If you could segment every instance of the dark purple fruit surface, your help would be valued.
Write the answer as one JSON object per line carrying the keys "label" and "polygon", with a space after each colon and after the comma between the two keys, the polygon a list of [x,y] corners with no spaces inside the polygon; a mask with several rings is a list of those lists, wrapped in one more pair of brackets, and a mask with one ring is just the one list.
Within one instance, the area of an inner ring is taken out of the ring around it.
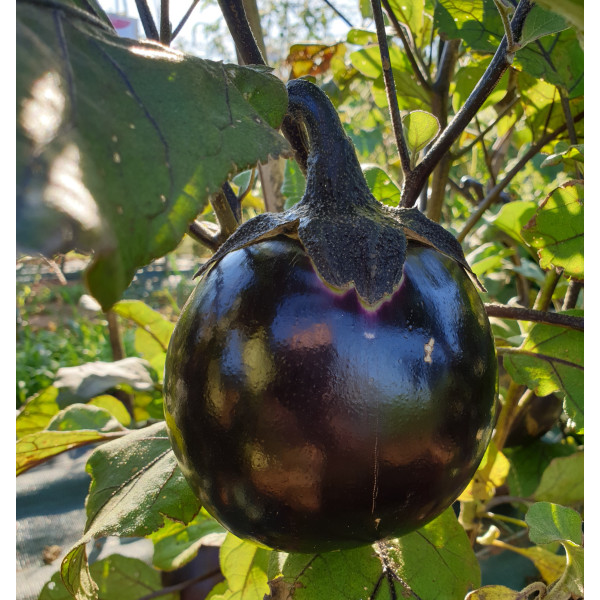
{"label": "dark purple fruit surface", "polygon": [[492,431],[497,373],[497,361],[489,323],[477,291],[460,264],[429,246],[408,242],[401,283],[395,292],[376,308],[366,308],[354,289],[336,290],[325,284],[299,241],[281,235],[226,254],[205,273],[186,304],[171,339],[165,371],[166,418],[173,447],[184,474],[208,511],[234,534],[284,551],[317,552],[358,546],[418,529],[446,509],[467,485],[480,461]]}

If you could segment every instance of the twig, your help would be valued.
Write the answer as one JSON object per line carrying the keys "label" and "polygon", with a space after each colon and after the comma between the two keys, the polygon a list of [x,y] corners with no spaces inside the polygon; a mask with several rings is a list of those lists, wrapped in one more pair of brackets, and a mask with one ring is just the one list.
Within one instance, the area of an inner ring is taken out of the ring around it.
{"label": "twig", "polygon": [[402,43],[408,59],[412,67],[413,71],[422,87],[426,90],[431,90],[431,84],[421,70],[413,52],[408,39],[392,8],[389,3],[389,0],[382,0],[383,7],[384,7],[389,19]]}
{"label": "twig", "polygon": [[212,232],[205,224],[195,221],[189,225],[188,234],[195,240],[215,252],[221,244],[219,239],[218,232]]}
{"label": "twig", "polygon": [[[484,74],[464,104],[427,153],[421,162],[404,182],[403,186],[401,206],[406,207],[414,206],[425,180],[469,123],[497,84],[510,63],[508,55],[506,37],[504,37]],[[511,30],[515,41],[520,39],[525,18],[533,6],[533,2],[529,0],[520,0],[511,23]]]}
{"label": "twig", "polygon": [[233,212],[228,200],[223,191],[221,191],[211,198],[210,202],[220,226],[220,232],[219,237],[228,237],[238,228],[238,223]]}
{"label": "twig", "polygon": [[169,15],[169,0],[161,0],[160,27],[160,42],[168,46],[171,42],[171,29]]}
{"label": "twig", "polygon": [[559,326],[580,331],[584,331],[584,318],[571,315],[567,315],[538,310],[494,304],[484,304],[487,316],[508,319],[535,322]]}
{"label": "twig", "polygon": [[583,287],[583,282],[575,280],[570,280],[568,287],[567,292],[564,299],[562,309],[564,311],[575,308],[580,291]]}
{"label": "twig", "polygon": [[556,269],[550,269],[546,274],[544,281],[534,303],[533,308],[534,310],[543,311],[547,311],[552,303],[552,297],[562,273],[563,272]]}
{"label": "twig", "polygon": [[136,5],[144,31],[146,38],[156,41],[161,40],[153,18],[148,6],[147,0],[135,0]]}
{"label": "twig", "polygon": [[[122,360],[125,356],[120,327],[116,312],[109,310],[104,313],[108,324],[109,339],[114,361]],[[123,404],[132,418],[134,420],[134,413],[133,398],[131,394],[123,390],[118,389],[114,391],[115,395]]]}
{"label": "twig", "polygon": [[386,36],[384,20],[380,0],[371,0],[380,52],[382,62],[383,74],[392,124],[392,127],[397,145],[405,182],[407,177],[411,172],[410,159],[409,152],[404,138],[401,118],[397,100],[395,83],[394,81]]}
{"label": "twig", "polygon": [[503,25],[507,42],[507,52],[512,55],[519,48],[515,46],[513,35],[511,29],[511,24],[509,18],[515,7],[505,5],[501,0],[493,0],[500,15]]}
{"label": "twig", "polygon": [[171,40],[175,39],[175,38],[180,32],[183,27],[188,20],[197,4],[198,4],[199,0],[194,0],[177,26],[174,30],[171,35]]}
{"label": "twig", "polygon": [[[489,191],[485,198],[476,210],[467,221],[460,233],[456,236],[458,241],[462,242],[468,233],[474,226],[485,212],[493,203],[500,193],[521,170],[525,164],[543,148],[548,143],[563,133],[566,129],[566,125],[562,125],[552,132],[545,135],[535,144],[526,153],[492,190]],[[585,112],[581,111],[573,120],[578,121],[583,118]]]}
{"label": "twig", "polygon": [[352,28],[353,26],[351,22],[328,0],[322,0],[347,24],[347,25]]}

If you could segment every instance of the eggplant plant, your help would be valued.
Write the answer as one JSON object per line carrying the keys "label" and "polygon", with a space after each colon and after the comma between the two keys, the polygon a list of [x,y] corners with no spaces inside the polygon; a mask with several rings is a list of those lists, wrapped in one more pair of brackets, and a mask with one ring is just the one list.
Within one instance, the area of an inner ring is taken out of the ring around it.
{"label": "eggplant plant", "polygon": [[[204,60],[169,47],[187,19],[171,30],[167,1],[156,24],[143,0],[137,4],[147,41],[120,39],[96,0],[17,1],[17,239],[19,252],[53,258],[76,249],[90,256],[84,282],[106,316],[116,362],[100,366],[110,394],[76,401],[76,390],[93,389],[98,365],[59,375],[54,385],[31,397],[17,416],[17,475],[71,448],[97,444],[86,465],[91,478],[83,537],[62,555],[60,569],[40,592],[40,598],[121,598],[123,572],[136,573],[131,594],[140,599],[178,593],[190,599],[193,585],[216,574],[198,558],[202,547],[219,547],[219,577],[209,598],[501,598],[583,598],[583,9],[576,3],[424,0],[360,3],[366,25],[336,43],[290,44],[287,84],[265,63],[260,29],[251,29],[241,0],[218,0],[238,53],[240,65]],[[185,236],[204,249],[195,287],[175,322],[140,302],[122,299],[139,268],[174,251]],[[149,538],[154,543],[153,576],[141,561],[116,556],[88,565],[87,543],[109,535]],[[119,347],[119,322],[135,323],[143,361],[125,357]],[[499,579],[491,555],[520,557],[534,572]],[[135,392],[152,389],[154,409]]]}

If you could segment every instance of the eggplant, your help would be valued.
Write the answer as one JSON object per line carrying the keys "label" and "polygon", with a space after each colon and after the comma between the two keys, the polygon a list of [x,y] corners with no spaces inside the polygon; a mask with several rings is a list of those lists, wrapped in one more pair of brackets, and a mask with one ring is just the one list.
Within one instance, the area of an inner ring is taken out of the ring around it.
{"label": "eggplant", "polygon": [[171,442],[183,473],[206,509],[234,535],[286,552],[321,552],[370,544],[381,539],[400,536],[420,528],[451,505],[471,479],[489,442],[494,421],[498,363],[491,329],[472,274],[459,245],[447,231],[414,209],[389,209],[371,196],[353,147],[325,93],[305,80],[288,83],[289,111],[306,126],[309,147],[306,194],[298,205],[281,214],[262,214],[241,226],[200,270],[200,280],[183,309],[170,342],[165,369],[165,415]]}

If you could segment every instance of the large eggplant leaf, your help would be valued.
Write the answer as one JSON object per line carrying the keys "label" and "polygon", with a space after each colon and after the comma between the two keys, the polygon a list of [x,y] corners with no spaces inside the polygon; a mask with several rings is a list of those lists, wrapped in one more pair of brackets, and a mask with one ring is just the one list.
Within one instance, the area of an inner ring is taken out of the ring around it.
{"label": "large eggplant leaf", "polygon": [[167,518],[185,523],[190,522],[200,509],[198,502],[182,475],[172,451],[164,421],[131,433],[99,448],[91,455],[86,467],[92,478],[89,494],[86,503],[87,521],[84,535],[65,557],[61,566],[62,577],[67,588],[77,600],[98,598],[97,586],[91,577],[87,562],[86,543],[92,539],[109,535],[141,537],[148,535],[163,526]]}
{"label": "large eggplant leaf", "polygon": [[289,145],[276,130],[286,112],[287,98],[284,84],[263,67],[242,67],[199,59],[154,43],[122,39],[96,13],[79,8],[74,0],[46,3],[19,0],[17,6],[17,237],[20,250],[50,255],[76,248],[93,251],[94,258],[85,276],[91,292],[105,310],[120,298],[137,269],[176,247],[190,224],[230,174],[289,152]]}
{"label": "large eggplant leaf", "polygon": [[[480,573],[479,566],[464,530],[458,522],[453,510],[449,508],[433,521],[416,531],[397,539],[342,552],[333,552],[322,554],[295,554],[273,553],[269,569],[271,593],[273,599],[292,597],[296,600],[310,599],[347,600],[370,597],[412,597],[406,586],[420,597],[430,600],[445,600],[449,598],[462,598],[471,589],[480,585]],[[385,591],[388,585],[395,587],[393,595],[384,592],[377,595],[381,585]]]}

